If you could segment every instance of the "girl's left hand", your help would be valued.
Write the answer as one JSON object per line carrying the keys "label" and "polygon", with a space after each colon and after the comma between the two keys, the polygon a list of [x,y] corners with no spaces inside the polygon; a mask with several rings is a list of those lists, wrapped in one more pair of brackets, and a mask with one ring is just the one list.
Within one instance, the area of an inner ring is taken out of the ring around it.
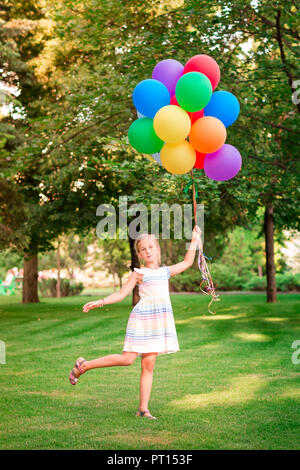
{"label": "girl's left hand", "polygon": [[200,227],[196,225],[195,226],[193,230],[193,236],[197,237],[195,238],[200,238],[201,236],[201,232],[202,234]]}
{"label": "girl's left hand", "polygon": [[83,306],[82,310],[84,311],[82,312],[87,312],[91,309],[93,309],[99,307],[99,302],[97,301],[91,301],[93,302],[89,302]]}

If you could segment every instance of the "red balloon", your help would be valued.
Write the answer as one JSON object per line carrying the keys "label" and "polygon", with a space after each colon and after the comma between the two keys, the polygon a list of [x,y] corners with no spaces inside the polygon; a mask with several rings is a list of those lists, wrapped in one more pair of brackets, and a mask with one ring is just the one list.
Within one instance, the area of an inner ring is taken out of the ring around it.
{"label": "red balloon", "polygon": [[202,109],[202,110],[191,113],[192,117],[191,115],[191,122],[193,125],[195,121],[203,117],[204,115],[204,109]]}
{"label": "red balloon", "polygon": [[189,59],[184,68],[183,73],[184,74],[194,71],[202,73],[208,77],[211,82],[213,91],[217,86],[220,79],[220,69],[217,63],[213,58],[209,56],[204,54],[200,54],[193,57]]}
{"label": "red balloon", "polygon": [[[174,94],[171,98],[170,103],[171,105],[175,105],[180,107],[180,106],[177,100],[175,95]],[[195,113],[187,112],[187,113],[189,116],[192,122],[192,114],[196,114]],[[204,110],[203,111],[204,113]]]}
{"label": "red balloon", "polygon": [[195,163],[194,168],[199,169],[203,169],[204,167],[204,160],[206,156],[206,154],[201,153],[197,151],[196,152],[196,159]]}

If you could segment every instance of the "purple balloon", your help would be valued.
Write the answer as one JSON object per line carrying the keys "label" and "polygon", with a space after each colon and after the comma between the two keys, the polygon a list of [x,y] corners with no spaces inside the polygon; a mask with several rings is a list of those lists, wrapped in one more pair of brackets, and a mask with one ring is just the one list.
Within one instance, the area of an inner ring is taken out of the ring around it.
{"label": "purple balloon", "polygon": [[152,78],[157,80],[163,83],[168,89],[171,97],[175,94],[175,89],[178,79],[182,76],[184,67],[181,63],[176,60],[172,59],[167,59],[158,63],[155,67],[152,74]]}
{"label": "purple balloon", "polygon": [[241,155],[237,149],[233,146],[229,144],[224,144],[220,149],[215,152],[206,155],[204,162],[204,170],[206,175],[211,179],[217,181],[225,181],[233,178],[239,171],[241,167],[242,161]]}

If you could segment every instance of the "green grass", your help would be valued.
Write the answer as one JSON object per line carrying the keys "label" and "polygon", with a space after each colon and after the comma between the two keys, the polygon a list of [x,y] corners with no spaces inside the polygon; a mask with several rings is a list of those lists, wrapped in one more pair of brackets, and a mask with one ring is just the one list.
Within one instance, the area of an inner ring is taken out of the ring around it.
{"label": "green grass", "polygon": [[0,449],[196,449],[299,449],[300,425],[300,393],[299,389],[300,365],[292,365],[292,342],[300,338],[300,295],[278,295],[278,304],[267,304],[263,295],[224,295],[216,305],[217,313],[214,317],[207,312],[208,297],[199,295],[171,295],[180,347],[179,353],[157,357],[153,386],[149,408],[159,420],[153,421],[134,417],[138,406],[140,366],[139,357],[132,366],[98,369],[85,374],[74,388],[69,384],[68,376],[76,358],[81,355],[89,359],[122,351],[125,330],[131,307],[130,295],[121,302],[83,314],[81,308],[88,299],[83,296],[60,299],[44,299],[38,304],[21,305],[19,297],[0,298],[0,339],[6,343],[6,364],[0,364]]}

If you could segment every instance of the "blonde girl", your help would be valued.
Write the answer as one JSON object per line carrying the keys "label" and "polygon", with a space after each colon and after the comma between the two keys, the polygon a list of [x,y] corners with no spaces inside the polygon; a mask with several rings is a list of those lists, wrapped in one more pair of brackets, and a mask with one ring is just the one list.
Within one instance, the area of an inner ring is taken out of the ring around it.
{"label": "blonde girl", "polygon": [[139,355],[141,359],[140,394],[139,407],[136,415],[153,419],[158,419],[151,415],[148,406],[152,386],[153,372],[156,359],[159,354],[175,353],[179,349],[172,307],[169,295],[169,278],[188,269],[193,263],[198,242],[201,249],[201,229],[196,225],[193,230],[191,243],[183,261],[171,266],[161,266],[161,256],[159,243],[153,234],[141,234],[135,241],[135,249],[140,261],[145,265],[141,268],[135,268],[129,277],[127,282],[119,291],[97,301],[89,302],[83,306],[83,312],[87,312],[92,309],[121,301],[131,292],[138,283],[140,300],[133,308],[128,321],[122,354],[112,354],[89,361],[81,357],[77,359],[69,377],[70,383],[76,386],[79,376],[91,369],[116,366],[130,366]]}

